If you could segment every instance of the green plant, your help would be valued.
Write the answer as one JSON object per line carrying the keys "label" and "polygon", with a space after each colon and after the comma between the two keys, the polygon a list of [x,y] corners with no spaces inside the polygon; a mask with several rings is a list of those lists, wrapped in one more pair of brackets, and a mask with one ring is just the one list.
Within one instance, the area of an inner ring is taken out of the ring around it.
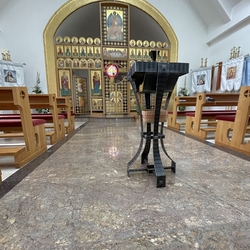
{"label": "green plant", "polygon": [[189,96],[190,94],[189,95],[189,90],[185,87],[180,87],[178,94],[178,96]]}
{"label": "green plant", "polygon": [[40,87],[38,83],[34,86],[34,87],[32,91],[32,93],[38,94],[42,94],[43,93],[41,88]]}
{"label": "green plant", "polygon": [[[184,86],[185,87],[180,87],[180,88],[178,92],[178,96],[189,96],[190,94],[188,89]],[[179,111],[183,111],[187,108],[184,106],[179,106],[178,109]]]}
{"label": "green plant", "polygon": [[39,86],[40,82],[40,75],[37,71],[37,77],[36,84],[33,89],[32,92],[33,93],[38,94],[42,94],[43,93],[41,87]]}
{"label": "green plant", "polygon": [[[32,93],[38,94],[42,94],[43,93],[41,87],[39,86],[40,82],[40,75],[37,71],[37,77],[36,84],[33,88]],[[37,109],[35,110],[39,113],[45,113],[43,109]]]}

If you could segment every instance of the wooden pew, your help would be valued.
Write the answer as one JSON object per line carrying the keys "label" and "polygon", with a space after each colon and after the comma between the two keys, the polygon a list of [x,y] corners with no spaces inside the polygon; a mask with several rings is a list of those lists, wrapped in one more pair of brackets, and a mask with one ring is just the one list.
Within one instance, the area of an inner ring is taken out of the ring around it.
{"label": "wooden pew", "polygon": [[71,107],[71,102],[69,97],[57,97],[56,100],[58,111],[59,114],[63,114],[67,120],[67,122],[65,126],[67,134],[75,130],[75,119],[74,121],[75,116],[73,112],[72,114]]}
{"label": "wooden pew", "polygon": [[50,143],[53,144],[57,142],[61,139],[65,137],[64,117],[62,116],[58,116],[57,104],[56,99],[56,95],[54,94],[29,94],[29,96],[30,108],[35,109],[46,109],[46,108],[50,110],[50,114],[51,120],[48,116],[46,117],[47,114],[39,114],[33,115],[33,117],[42,118],[43,116],[47,123],[53,123],[53,125],[54,133],[47,132],[47,136],[49,133],[50,139]]}
{"label": "wooden pew", "polygon": [[177,109],[181,106],[186,106],[184,107],[193,106],[195,107],[196,103],[196,96],[176,96],[174,99],[173,107],[173,111],[171,112],[170,110],[168,113],[168,118],[167,125],[168,127],[176,130],[180,130],[180,126],[183,125],[185,125],[185,121],[183,122],[178,122],[177,119],[181,117],[184,118],[185,118],[185,113],[188,111],[180,111]]}
{"label": "wooden pew", "polygon": [[[174,100],[173,111],[169,111],[168,114],[168,124],[167,122],[168,127],[172,129],[179,130],[181,129],[181,126],[186,124],[186,116],[193,116],[195,115],[195,111],[186,111],[188,110],[180,111],[179,112],[178,107],[182,106],[189,107],[191,106],[196,107],[196,101],[197,97],[195,96],[176,96]],[[215,110],[203,110],[202,113],[205,121],[201,121],[201,124],[208,124],[210,123],[207,121],[211,121],[210,124],[211,125],[215,124],[214,123],[214,117],[219,114],[223,114],[225,112],[233,112],[230,110],[219,110],[221,111]],[[205,118],[206,114],[211,113],[210,116],[206,117]],[[178,121],[178,118],[182,118],[182,122]],[[217,113],[211,114],[213,113],[211,112],[219,112]],[[234,111],[234,115],[235,113],[237,111]]]}
{"label": "wooden pew", "polygon": [[[32,120],[30,110],[30,105],[28,96],[28,92],[26,87],[0,87],[0,110],[19,110],[21,119],[16,120],[16,122],[10,121],[10,128],[12,123],[13,129],[16,125],[21,127],[25,146],[8,146],[8,144],[0,147],[0,156],[13,156],[14,158],[16,167],[20,167],[27,163],[36,157],[43,152],[47,150],[46,138],[44,125],[45,121],[41,119],[37,119],[36,121]],[[5,126],[9,126],[7,122],[6,120]],[[4,125],[1,126],[4,128]]]}
{"label": "wooden pew", "polygon": [[217,119],[222,119],[224,120],[218,120],[216,132],[215,137],[215,144],[233,149],[234,150],[250,155],[250,140],[246,141],[245,138],[246,134],[250,132],[250,87],[248,86],[242,86],[240,92],[237,110],[235,117],[221,117],[217,117]]}
{"label": "wooden pew", "polygon": [[[195,110],[195,115],[188,115],[186,112],[186,122],[185,133],[202,139],[206,139],[209,132],[216,132],[216,121],[215,119],[218,114],[216,111],[206,112],[203,111],[205,107],[215,108],[216,107],[235,107],[238,105],[239,93],[198,93],[197,96]],[[208,126],[202,128],[202,121],[207,120],[207,124],[211,123],[214,124],[214,127]],[[222,112],[220,109],[220,114],[224,114]],[[225,110],[225,113],[229,112]],[[235,110],[231,112],[236,112]]]}
{"label": "wooden pew", "polygon": [[[48,123],[53,123],[53,118],[52,114],[31,114],[32,120],[41,119],[43,119],[46,124],[45,123],[45,128],[47,128],[54,129],[54,125],[48,125]],[[5,126],[6,127],[2,128],[2,131],[7,132],[9,132],[8,135],[9,138],[14,137],[22,137],[23,135],[24,134],[19,131],[22,131],[21,124],[20,125],[20,126],[15,125],[14,127],[8,126],[9,127]],[[20,114],[0,114],[0,123],[4,122],[4,120],[11,120],[20,119]],[[55,131],[48,131],[47,129],[46,134],[46,136],[50,138],[50,143],[48,144],[52,144],[56,142],[57,140],[57,138],[55,138]],[[58,115],[58,119],[60,120],[60,119],[64,120],[64,115]],[[0,134],[0,138],[6,138],[6,133],[4,134]]]}
{"label": "wooden pew", "polygon": [[[46,123],[45,127],[48,128],[52,129],[52,131],[46,131],[46,137],[47,135],[50,139],[50,144],[54,144],[65,136],[64,120],[65,116],[63,115],[58,115],[57,110],[56,102],[56,98],[55,94],[29,94],[29,98],[30,106],[31,109],[45,109],[45,108],[50,110],[50,113],[42,114],[31,114],[33,119],[43,119],[47,122]],[[5,115],[0,115],[0,120],[5,119],[19,119],[20,114],[3,114]],[[17,126],[14,128],[5,128],[5,132],[13,132],[13,131],[17,132],[21,130],[21,126],[19,129]],[[9,134],[9,136],[13,135],[13,136],[17,137],[17,134]],[[53,124],[52,127],[50,124],[48,127],[48,123]],[[4,135],[0,135],[0,139],[2,136]],[[20,136],[21,138],[21,133]]]}

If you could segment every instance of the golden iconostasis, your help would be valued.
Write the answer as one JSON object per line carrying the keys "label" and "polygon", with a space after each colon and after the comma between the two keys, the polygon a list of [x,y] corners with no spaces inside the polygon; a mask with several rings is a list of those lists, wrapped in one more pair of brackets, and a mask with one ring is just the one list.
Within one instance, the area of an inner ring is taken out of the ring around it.
{"label": "golden iconostasis", "polygon": [[[129,14],[129,5],[114,4],[110,5],[100,4],[100,18],[101,22],[100,37],[85,37],[84,34],[80,37],[59,36],[55,37],[56,64],[58,75],[58,80],[57,87],[59,95],[72,97],[73,111],[77,114],[88,114],[100,116],[108,114],[128,114],[136,111],[136,104],[133,92],[129,84],[126,79],[127,72],[134,62],[139,61],[152,61],[148,53],[152,50],[158,51],[156,61],[163,62],[169,61],[170,47],[168,41],[140,40],[130,39]],[[107,66],[112,64],[116,66],[118,71],[116,77],[111,77],[106,73]]]}

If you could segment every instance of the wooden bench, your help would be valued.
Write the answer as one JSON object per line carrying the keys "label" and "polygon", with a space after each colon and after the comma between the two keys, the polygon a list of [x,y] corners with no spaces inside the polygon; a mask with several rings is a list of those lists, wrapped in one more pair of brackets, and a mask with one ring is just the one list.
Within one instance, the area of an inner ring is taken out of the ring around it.
{"label": "wooden bench", "polygon": [[[216,116],[218,115],[218,111],[214,110],[208,111],[204,111],[205,107],[213,108],[224,107],[235,107],[238,105],[239,93],[198,93],[197,96],[195,109],[195,113],[190,114],[186,113],[186,122],[185,133],[202,139],[206,139],[209,132],[216,132]],[[221,109],[219,114],[221,115],[225,113],[229,114],[229,112],[234,112],[231,114],[235,114],[236,110],[226,111],[228,110],[223,111]],[[202,123],[207,123],[207,126],[202,127]],[[212,123],[215,127],[208,126],[208,125]]]}
{"label": "wooden bench", "polygon": [[47,114],[39,114],[33,115],[33,117],[37,117],[45,119],[47,123],[53,123],[53,127],[54,133],[49,132],[46,134],[50,133],[50,143],[53,144],[57,142],[61,139],[65,137],[64,116],[58,116],[57,104],[56,99],[56,95],[54,94],[29,94],[29,98],[30,106],[31,109],[49,109],[50,113],[49,115]]}
{"label": "wooden bench", "polygon": [[47,150],[44,120],[40,119],[32,120],[30,109],[30,105],[28,96],[28,92],[26,87],[0,87],[0,110],[19,110],[20,114],[20,119],[17,119],[14,123],[12,119],[1,123],[0,127],[4,132],[6,127],[11,128],[15,130],[16,126],[21,127],[24,141],[24,146],[11,146],[7,144],[0,147],[0,157],[10,156],[14,156],[15,166],[20,167],[27,163],[36,157],[43,152]]}
{"label": "wooden bench", "polygon": [[66,132],[67,134],[75,130],[75,122],[74,117],[75,119],[75,115],[71,110],[71,102],[69,97],[56,97],[56,101],[59,115],[60,114],[63,114],[67,120],[67,122],[65,125]]}
{"label": "wooden bench", "polygon": [[184,107],[192,106],[196,107],[196,96],[176,96],[174,99],[173,107],[173,111],[171,112],[170,110],[168,113],[168,118],[167,125],[168,127],[176,130],[180,130],[180,126],[185,124],[185,122],[178,122],[177,119],[181,117],[184,118],[185,118],[185,113],[188,111],[180,111],[177,109],[181,106],[186,106]]}
{"label": "wooden bench", "polygon": [[215,137],[215,144],[229,148],[245,154],[250,155],[250,140],[246,141],[246,134],[250,132],[250,86],[243,86],[241,87],[236,116],[218,116],[217,119],[218,119],[216,132]]}
{"label": "wooden bench", "polygon": [[[48,123],[53,123],[53,115],[51,114],[31,114],[33,120],[36,119],[42,119],[46,123],[45,126],[45,128],[49,127],[50,128],[54,128],[54,124],[53,126],[50,126],[46,125]],[[22,133],[19,133],[17,132],[22,130],[21,126],[19,127],[17,126],[13,127],[9,126],[11,127],[5,127],[5,132],[13,132],[15,131],[15,133],[9,133],[8,136],[9,137],[13,136],[14,137],[22,137]],[[20,114],[0,114],[0,122],[3,120],[20,119]],[[55,135],[55,131],[46,131],[46,136],[50,138],[50,144],[52,144],[56,142]],[[58,115],[58,120],[64,119],[66,117],[63,115]],[[5,137],[5,135],[0,134],[0,138],[1,138]],[[20,136],[17,136],[18,135]]]}

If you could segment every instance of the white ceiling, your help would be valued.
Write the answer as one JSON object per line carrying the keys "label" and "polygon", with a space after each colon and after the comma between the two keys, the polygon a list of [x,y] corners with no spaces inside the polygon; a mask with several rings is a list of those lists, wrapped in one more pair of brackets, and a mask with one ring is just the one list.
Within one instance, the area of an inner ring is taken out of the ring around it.
{"label": "white ceiling", "polygon": [[226,23],[232,20],[233,10],[233,8],[243,0],[189,0],[202,19],[208,28],[213,22],[220,21],[223,23]]}
{"label": "white ceiling", "polygon": [[8,0],[0,0],[0,10],[10,1]]}
{"label": "white ceiling", "polygon": [[[189,0],[192,5],[207,27],[208,27],[213,23],[219,21],[223,23],[226,23],[232,20],[233,10],[234,7],[238,4],[245,0]],[[4,7],[4,6],[12,1],[9,0],[0,0],[0,12]],[[174,1],[176,0],[171,0]]]}

